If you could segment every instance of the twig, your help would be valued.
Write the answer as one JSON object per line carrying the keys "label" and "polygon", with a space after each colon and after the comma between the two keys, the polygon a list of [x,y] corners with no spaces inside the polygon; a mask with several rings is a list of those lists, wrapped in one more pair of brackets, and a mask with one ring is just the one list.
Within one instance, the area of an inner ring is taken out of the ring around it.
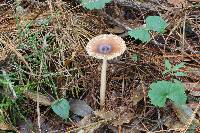
{"label": "twig", "polygon": [[[39,133],[41,133],[41,124],[40,121],[41,123],[40,114],[40,110],[39,103],[40,105],[39,100],[39,84],[37,87],[37,108],[38,122],[37,120],[38,124]],[[42,73],[43,63],[43,55],[41,59],[40,68],[39,75],[43,74]],[[39,76],[38,78],[40,81],[41,76]]]}

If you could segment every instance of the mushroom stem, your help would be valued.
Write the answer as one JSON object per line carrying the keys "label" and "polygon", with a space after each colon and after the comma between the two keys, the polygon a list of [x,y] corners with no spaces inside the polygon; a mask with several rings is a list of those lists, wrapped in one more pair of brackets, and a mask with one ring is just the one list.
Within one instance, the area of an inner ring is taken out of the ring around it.
{"label": "mushroom stem", "polygon": [[106,86],[106,75],[107,63],[107,59],[103,59],[103,61],[101,73],[101,80],[100,95],[100,104],[101,108],[104,108],[105,104],[105,100]]}

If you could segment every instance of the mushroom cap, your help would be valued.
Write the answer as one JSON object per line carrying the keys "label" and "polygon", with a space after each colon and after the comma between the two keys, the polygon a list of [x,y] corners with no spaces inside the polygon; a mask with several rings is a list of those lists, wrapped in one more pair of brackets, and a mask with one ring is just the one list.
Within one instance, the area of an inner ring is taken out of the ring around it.
{"label": "mushroom cap", "polygon": [[86,47],[86,50],[89,55],[94,57],[98,59],[105,59],[109,60],[121,55],[122,54],[123,54],[126,49],[126,45],[124,40],[120,37],[116,35],[110,34],[101,34],[103,35],[99,35],[91,39],[88,43]]}

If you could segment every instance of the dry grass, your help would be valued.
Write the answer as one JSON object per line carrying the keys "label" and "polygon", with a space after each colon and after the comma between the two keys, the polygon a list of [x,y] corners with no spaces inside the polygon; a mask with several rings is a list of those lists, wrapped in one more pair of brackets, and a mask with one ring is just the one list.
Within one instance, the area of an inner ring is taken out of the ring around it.
{"label": "dry grass", "polygon": [[[30,99],[23,97],[23,91],[28,89],[46,94],[52,101],[62,97],[68,98],[82,99],[95,110],[99,109],[100,66],[101,62],[88,56],[85,50],[85,46],[89,39],[99,34],[115,32],[109,30],[116,26],[121,27],[126,33],[125,26],[134,28],[134,26],[142,24],[145,17],[149,15],[155,15],[159,14],[165,18],[170,23],[164,35],[154,35],[155,40],[145,45],[123,34],[118,35],[123,37],[127,44],[128,50],[120,57],[109,62],[108,69],[108,84],[106,104],[106,111],[116,110],[119,116],[125,113],[134,115],[132,124],[137,123],[135,119],[139,119],[137,126],[129,125],[125,125],[124,128],[135,128],[142,131],[152,130],[153,131],[164,130],[159,121],[165,119],[160,117],[167,115],[174,115],[169,103],[163,110],[162,108],[160,112],[150,105],[147,95],[149,84],[156,80],[162,79],[162,72],[164,69],[163,63],[164,59],[169,59],[174,64],[185,61],[188,62],[187,69],[194,68],[199,68],[200,60],[199,52],[200,48],[200,21],[198,15],[200,11],[192,7],[187,9],[171,10],[171,7],[166,10],[150,11],[142,9],[126,9],[121,5],[111,4],[103,11],[87,11],[75,2],[68,0],[65,2],[58,1],[53,4],[50,0],[45,2],[23,1],[17,6],[13,3],[0,6],[0,62],[3,70],[7,71],[13,79],[14,85],[18,87],[17,93],[24,98],[22,101],[17,101],[20,117],[26,120],[31,120],[34,125],[40,125],[41,130],[45,129],[44,124],[50,126],[48,130],[54,131],[59,129],[56,126],[60,127],[60,131],[76,125],[75,119],[65,123],[54,115],[49,108],[37,105],[37,113],[35,103]],[[191,75],[193,76],[179,79],[183,81],[197,82],[200,76]],[[7,118],[14,126],[18,126],[17,121],[10,117],[17,117],[9,114]],[[135,62],[131,59],[133,54],[139,54],[139,60]],[[110,20],[107,16],[100,16],[105,11],[114,19]],[[134,98],[138,96],[142,97],[135,103]],[[28,105],[30,109],[35,111],[23,110]],[[5,111],[11,114],[12,110],[9,109]],[[109,126],[109,121],[103,124]],[[119,25],[115,23],[119,22],[123,25]],[[15,7],[19,7],[17,12]],[[165,8],[169,6],[164,4]],[[43,24],[45,21],[48,25]],[[38,116],[38,124],[36,122]],[[11,97],[10,94],[5,94]],[[190,96],[191,99],[195,97]]]}

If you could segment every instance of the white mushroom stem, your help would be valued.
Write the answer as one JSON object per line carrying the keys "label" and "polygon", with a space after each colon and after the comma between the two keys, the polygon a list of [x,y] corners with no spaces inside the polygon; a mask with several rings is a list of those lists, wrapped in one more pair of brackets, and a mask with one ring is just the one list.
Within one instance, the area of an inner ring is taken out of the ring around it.
{"label": "white mushroom stem", "polygon": [[106,75],[107,63],[107,59],[103,59],[103,61],[101,73],[101,79],[100,94],[100,104],[101,108],[104,108],[105,104],[105,100],[106,88]]}

